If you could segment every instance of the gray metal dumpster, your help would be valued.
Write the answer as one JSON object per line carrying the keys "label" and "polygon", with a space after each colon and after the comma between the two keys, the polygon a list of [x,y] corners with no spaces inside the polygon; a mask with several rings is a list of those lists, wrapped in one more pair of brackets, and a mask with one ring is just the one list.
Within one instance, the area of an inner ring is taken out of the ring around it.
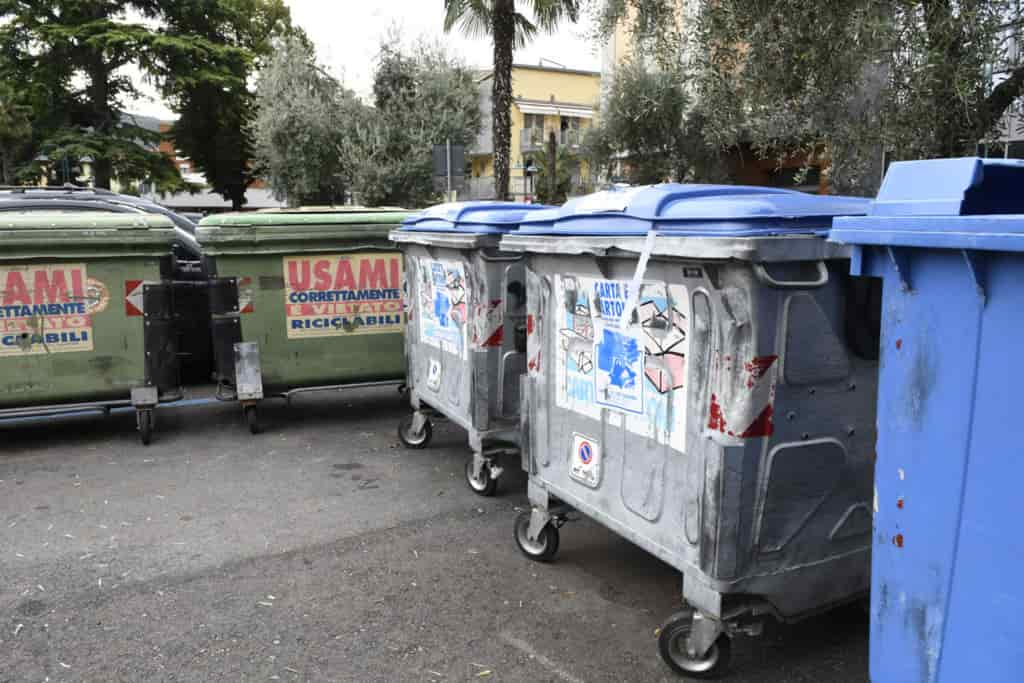
{"label": "gray metal dumpster", "polygon": [[467,430],[473,455],[466,465],[466,480],[474,492],[486,496],[494,495],[501,472],[500,455],[519,452],[519,378],[525,371],[525,290],[522,255],[502,253],[497,247],[502,234],[515,227],[526,214],[549,208],[539,205],[491,202],[441,204],[409,218],[389,236],[405,253],[408,318],[406,349],[408,360],[407,382],[414,413],[399,425],[399,435],[404,444],[415,449],[427,446],[432,433],[430,410]]}
{"label": "gray metal dumpster", "polygon": [[528,470],[531,508],[516,519],[515,538],[522,552],[534,560],[551,560],[559,545],[559,527],[578,512],[598,521],[683,572],[682,595],[689,607],[671,616],[660,629],[659,651],[676,673],[703,678],[720,676],[727,664],[732,634],[759,634],[765,616],[791,621],[865,595],[868,590],[877,349],[849,344],[867,312],[851,292],[846,251],[816,234],[828,229],[833,214],[864,214],[867,200],[805,195],[771,188],[661,185],[598,194],[572,201],[560,209],[528,215],[519,230],[502,238],[501,249],[527,255],[528,373],[523,382],[523,466]]}

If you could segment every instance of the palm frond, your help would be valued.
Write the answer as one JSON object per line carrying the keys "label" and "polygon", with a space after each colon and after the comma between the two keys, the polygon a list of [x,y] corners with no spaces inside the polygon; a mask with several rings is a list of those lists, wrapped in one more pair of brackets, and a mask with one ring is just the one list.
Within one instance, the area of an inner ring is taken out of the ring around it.
{"label": "palm frond", "polygon": [[563,20],[567,19],[572,22],[578,21],[580,13],[580,0],[532,0],[531,5],[537,29],[549,33],[554,31]]}
{"label": "palm frond", "polygon": [[524,15],[518,12],[514,14],[514,48],[519,49],[524,48],[537,34],[537,26],[533,23]]}
{"label": "palm frond", "polygon": [[444,31],[449,32],[457,25],[461,33],[472,39],[482,38],[490,35],[492,30],[492,8],[490,0],[445,0],[445,8]]}

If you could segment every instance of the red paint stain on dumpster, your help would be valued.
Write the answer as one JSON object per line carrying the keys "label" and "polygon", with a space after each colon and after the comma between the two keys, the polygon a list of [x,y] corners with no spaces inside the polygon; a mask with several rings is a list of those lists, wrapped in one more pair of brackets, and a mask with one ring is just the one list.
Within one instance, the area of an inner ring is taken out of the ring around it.
{"label": "red paint stain on dumpster", "polygon": [[896,347],[898,350],[902,348],[903,341],[901,340],[903,339],[898,339],[896,342]]}
{"label": "red paint stain on dumpster", "polygon": [[535,325],[534,320],[534,316],[531,314],[527,316],[527,331],[528,335],[534,334]]}
{"label": "red paint stain on dumpster", "polygon": [[708,428],[724,433],[727,427],[724,414],[715,394],[712,394],[710,407]]}
{"label": "red paint stain on dumpster", "polygon": [[898,509],[904,509],[905,503],[904,504],[904,499],[902,497],[897,500],[897,505]]}
{"label": "red paint stain on dumpster", "polygon": [[899,548],[904,548],[904,538],[902,534],[896,534],[893,539],[894,545]]}

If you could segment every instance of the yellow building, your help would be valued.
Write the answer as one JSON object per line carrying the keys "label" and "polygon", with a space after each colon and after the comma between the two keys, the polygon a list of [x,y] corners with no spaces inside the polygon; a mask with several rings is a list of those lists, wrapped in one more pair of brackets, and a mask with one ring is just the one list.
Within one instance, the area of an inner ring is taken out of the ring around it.
{"label": "yellow building", "polygon": [[[512,69],[513,102],[511,108],[510,193],[512,199],[521,201],[533,195],[533,189],[524,172],[530,161],[544,155],[544,146],[551,132],[555,133],[559,146],[577,151],[586,131],[594,122],[600,97],[601,73],[542,66],[514,65]],[[493,75],[488,72],[481,75],[479,82],[482,119],[482,130],[474,147],[468,155],[471,173],[468,189],[468,199],[486,199],[494,197],[491,89]],[[580,163],[573,175],[573,194],[589,190],[586,163]]]}

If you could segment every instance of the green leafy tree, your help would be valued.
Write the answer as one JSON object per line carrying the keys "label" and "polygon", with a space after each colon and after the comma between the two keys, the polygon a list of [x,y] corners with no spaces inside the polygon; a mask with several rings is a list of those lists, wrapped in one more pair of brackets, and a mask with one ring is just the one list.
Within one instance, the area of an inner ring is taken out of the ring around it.
{"label": "green leafy tree", "polygon": [[[688,176],[686,121],[692,103],[682,84],[679,70],[650,70],[637,60],[630,60],[618,66],[601,108],[598,125],[592,129],[585,141],[586,150],[594,165],[606,174],[624,176],[632,183],[640,184],[658,182],[671,178],[682,180]],[[618,173],[613,173],[613,167],[618,167]]]}
{"label": "green leafy tree", "polygon": [[553,141],[549,139],[545,146],[545,153],[534,159],[533,164],[536,169],[536,174],[534,178],[535,196],[540,203],[556,205],[564,203],[569,195],[573,190],[572,183],[574,173],[579,169],[580,163],[579,157],[573,154],[564,146],[553,145]]}
{"label": "green leafy tree", "polygon": [[721,154],[707,143],[703,136],[704,121],[701,110],[695,107],[685,80],[685,72],[679,64],[663,67],[649,66],[641,59],[628,59],[616,69],[601,106],[599,123],[589,131],[584,143],[584,153],[599,175],[625,180],[634,184],[645,184],[671,180],[676,181],[723,182],[731,179]]}
{"label": "green leafy tree", "polygon": [[257,115],[254,126],[257,165],[279,199],[287,200],[290,205],[343,203],[352,174],[344,154],[344,138],[355,124],[363,119],[363,106],[354,95],[317,64],[314,51],[307,41],[292,37],[280,43],[266,68],[260,74],[256,92]]}
{"label": "green leafy tree", "polygon": [[434,188],[432,158],[433,146],[450,140],[453,145],[472,146],[479,131],[481,117],[477,85],[473,72],[447,52],[442,46],[421,41],[410,48],[403,46],[399,36],[392,33],[382,43],[374,75],[374,107],[367,110],[353,132],[344,142],[344,153],[352,167],[353,187],[361,202],[368,205],[392,205],[418,207],[437,201],[441,194]]}
{"label": "green leafy tree", "polygon": [[179,116],[170,133],[175,145],[204,175],[211,189],[231,202],[235,211],[243,206],[245,191],[257,176],[251,163],[256,149],[252,126],[256,103],[255,94],[250,87],[251,76],[270,58],[275,40],[294,33],[290,20],[290,12],[282,0],[179,0],[161,4],[160,17],[165,25],[157,46],[158,61],[155,66],[165,95]]}
{"label": "green leafy tree", "polygon": [[[604,35],[621,20],[660,62],[682,64],[702,121],[701,135],[717,150],[748,146],[765,159],[801,155],[810,163],[828,166],[832,185],[837,191],[872,193],[878,185],[884,158],[926,158],[975,154],[978,143],[992,138],[1024,93],[1024,63],[1018,50],[1023,25],[1021,4],[1015,0],[829,0],[815,3],[779,0],[598,0],[598,33]],[[659,32],[654,16],[674,18],[679,31]]]}
{"label": "green leafy tree", "polygon": [[[145,65],[153,56],[154,29],[125,19],[128,10],[143,14],[155,13],[158,3],[146,0],[126,3],[107,0],[1,0],[0,13],[0,80],[15,88],[23,84],[33,106],[33,140],[37,148],[48,155],[89,153],[96,186],[108,188],[114,178],[126,185],[146,177],[158,182],[171,178],[169,161],[156,150],[157,135],[123,118],[123,101],[139,94],[122,69],[130,65]],[[39,159],[26,172],[52,173],[52,166]]]}
{"label": "green leafy tree", "polygon": [[[488,36],[492,39],[494,68],[492,85],[494,165],[496,195],[499,200],[508,198],[511,139],[511,124],[512,86],[511,77],[514,49],[523,46],[540,31],[551,32],[564,20],[578,21],[580,0],[530,0],[517,3],[516,0],[445,0],[445,13],[444,28],[446,32],[458,25],[464,34],[472,38]],[[518,5],[532,13],[532,22],[524,13],[517,10]]]}
{"label": "green leafy tree", "polygon": [[16,171],[26,160],[26,153],[31,147],[32,127],[31,120],[32,108],[19,98],[17,94],[9,85],[0,83],[0,183],[10,185],[16,182]]}

